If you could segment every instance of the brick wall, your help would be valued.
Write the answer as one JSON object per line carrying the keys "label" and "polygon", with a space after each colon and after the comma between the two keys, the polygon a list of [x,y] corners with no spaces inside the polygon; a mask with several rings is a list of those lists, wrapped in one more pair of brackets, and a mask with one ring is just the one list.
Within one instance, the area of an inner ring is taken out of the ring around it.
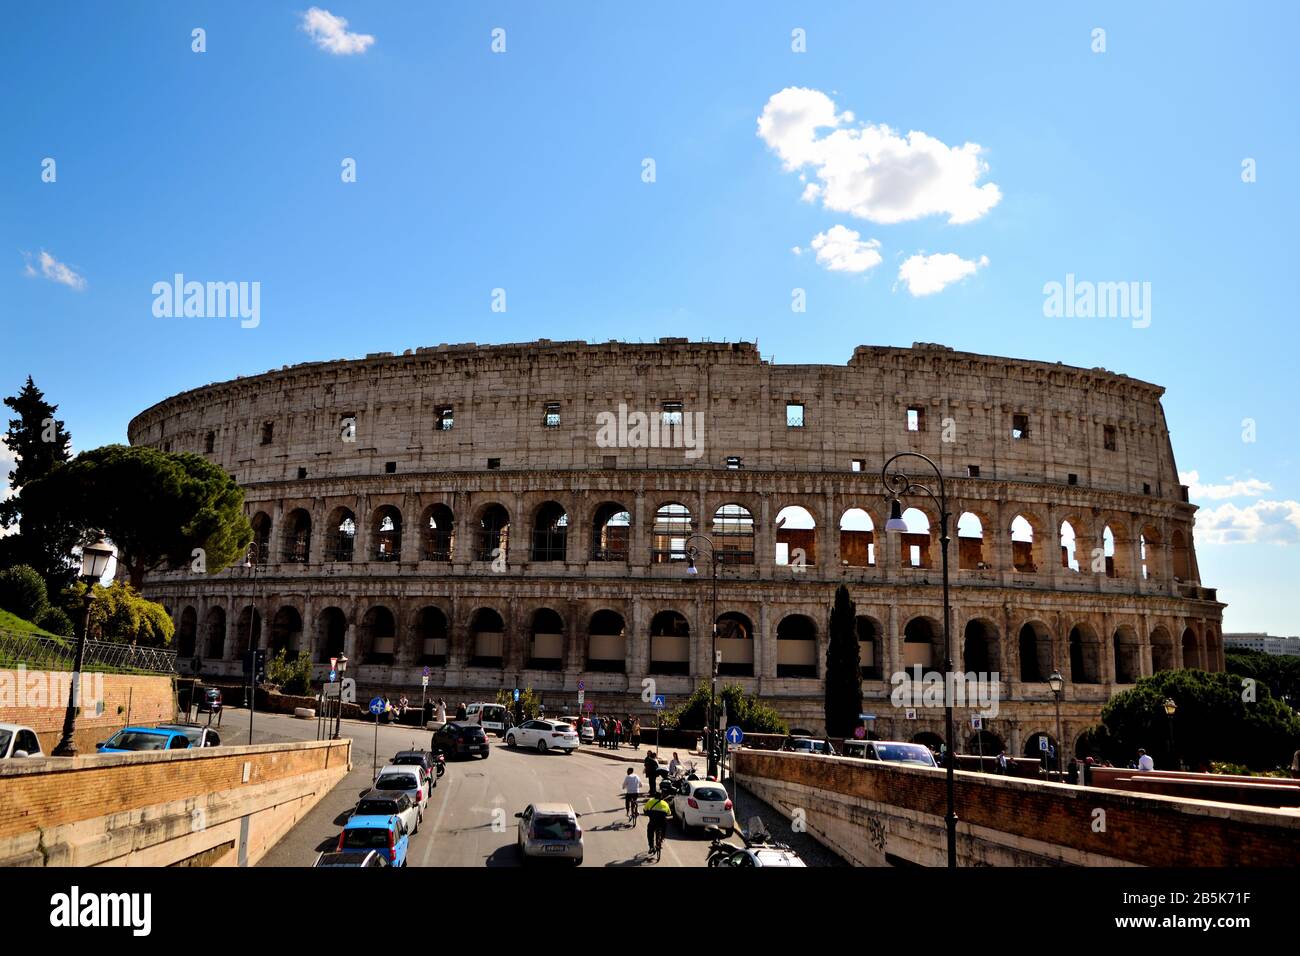
{"label": "brick wall", "polygon": [[[82,677],[82,712],[78,719],[75,741],[81,753],[93,752],[95,745],[128,723],[150,725],[174,720],[176,716],[174,687],[172,677],[86,673]],[[61,739],[71,672],[0,669],[0,721],[28,726],[36,732],[45,753],[49,753]]]}

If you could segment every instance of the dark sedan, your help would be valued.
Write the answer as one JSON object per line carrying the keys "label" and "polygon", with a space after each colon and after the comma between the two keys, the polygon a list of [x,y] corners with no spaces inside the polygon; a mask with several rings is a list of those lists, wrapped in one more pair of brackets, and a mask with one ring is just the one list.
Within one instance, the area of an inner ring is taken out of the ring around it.
{"label": "dark sedan", "polygon": [[489,744],[482,727],[474,724],[463,724],[452,722],[444,725],[434,732],[431,747],[435,752],[442,751],[450,757],[462,756],[487,758],[490,754]]}

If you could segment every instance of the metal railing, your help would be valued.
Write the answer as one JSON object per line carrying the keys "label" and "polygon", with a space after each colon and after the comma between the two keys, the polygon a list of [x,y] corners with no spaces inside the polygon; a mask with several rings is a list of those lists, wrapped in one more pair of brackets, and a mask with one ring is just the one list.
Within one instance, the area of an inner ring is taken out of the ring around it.
{"label": "metal railing", "polygon": [[[0,630],[0,666],[12,666],[23,665],[30,669],[72,670],[75,660],[75,639],[69,638],[63,641],[31,634]],[[148,647],[111,642],[86,641],[82,670],[92,670],[102,668],[129,669],[164,674],[176,673],[176,654],[173,649]]]}

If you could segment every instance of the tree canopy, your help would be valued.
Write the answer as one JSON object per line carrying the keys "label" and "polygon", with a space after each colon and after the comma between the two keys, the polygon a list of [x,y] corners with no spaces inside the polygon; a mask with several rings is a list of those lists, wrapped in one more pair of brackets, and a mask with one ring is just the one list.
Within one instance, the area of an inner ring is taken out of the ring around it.
{"label": "tree canopy", "polygon": [[[115,580],[110,586],[94,585],[94,595],[89,612],[89,636],[96,640],[152,646],[166,646],[171,644],[176,627],[163,606],[144,598],[129,585]],[[79,581],[68,593],[72,606],[79,606],[87,585]]]}
{"label": "tree canopy", "polygon": [[[738,724],[744,732],[784,734],[788,732],[788,726],[774,709],[761,703],[757,696],[746,694],[740,685],[726,684],[718,690],[716,704],[717,710],[716,715],[721,715],[724,705],[728,724]],[[689,697],[675,709],[664,712],[663,721],[665,727],[698,730],[706,727],[710,693],[710,683],[702,680]]]}

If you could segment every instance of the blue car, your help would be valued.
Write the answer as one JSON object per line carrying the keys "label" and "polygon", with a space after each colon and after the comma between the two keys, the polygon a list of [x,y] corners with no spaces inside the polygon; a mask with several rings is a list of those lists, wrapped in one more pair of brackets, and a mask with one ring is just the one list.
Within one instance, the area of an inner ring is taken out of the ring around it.
{"label": "blue car", "polygon": [[101,753],[130,753],[190,749],[191,741],[188,735],[181,730],[172,728],[126,727],[116,733],[106,741],[97,744],[97,751]]}
{"label": "blue car", "polygon": [[336,849],[339,853],[368,853],[375,850],[386,855],[391,866],[406,866],[409,841],[408,831],[400,816],[357,815],[350,818],[343,827]]}

